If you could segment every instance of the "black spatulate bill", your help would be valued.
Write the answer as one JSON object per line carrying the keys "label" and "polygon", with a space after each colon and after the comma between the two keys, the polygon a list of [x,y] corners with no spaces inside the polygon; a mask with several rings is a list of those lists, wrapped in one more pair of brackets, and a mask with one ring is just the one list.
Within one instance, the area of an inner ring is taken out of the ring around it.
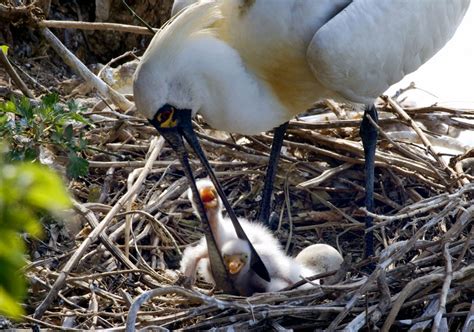
{"label": "black spatulate bill", "polygon": [[160,109],[154,119],[150,121],[163,136],[177,153],[179,157],[185,173],[190,183],[194,198],[198,207],[200,216],[203,222],[208,244],[210,259],[212,249],[212,256],[220,256],[210,260],[213,273],[219,274],[219,276],[215,275],[217,285],[227,292],[230,292],[230,280],[223,263],[221,254],[218,249],[209,225],[202,201],[200,199],[182,137],[184,137],[200,160],[223,202],[238,237],[248,242],[251,252],[251,257],[250,266],[261,278],[267,281],[271,280],[269,273],[260,257],[247,237],[225,195],[222,188],[213,171],[199,143],[192,127],[191,114],[191,110],[176,110],[170,106],[166,109]]}
{"label": "black spatulate bill", "polygon": [[188,179],[195,203],[197,207],[202,223],[201,223],[205,233],[211,268],[217,287],[230,294],[237,294],[237,292],[229,277],[227,270],[225,267],[222,256],[219,251],[215,240],[215,236],[212,232],[201,200],[189,162],[188,154],[185,148],[184,143],[177,129],[173,128],[166,128],[160,132],[167,141],[176,152],[183,168],[185,174]]}

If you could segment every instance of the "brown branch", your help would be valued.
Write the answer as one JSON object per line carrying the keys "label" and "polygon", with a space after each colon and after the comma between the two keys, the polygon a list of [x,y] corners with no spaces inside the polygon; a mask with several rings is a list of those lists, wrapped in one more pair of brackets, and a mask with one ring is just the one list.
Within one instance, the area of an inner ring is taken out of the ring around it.
{"label": "brown branch", "polygon": [[154,297],[172,293],[177,294],[183,296],[188,299],[205,303],[211,304],[221,309],[230,308],[237,308],[246,309],[246,306],[240,305],[236,303],[228,302],[224,301],[190,290],[180,287],[167,287],[163,288],[153,289],[143,293],[141,295],[134,299],[132,306],[130,308],[127,318],[126,327],[126,331],[129,332],[135,331],[137,315],[141,305],[150,299]]}
{"label": "brown branch", "polygon": [[[144,27],[115,23],[93,22],[71,21],[45,20],[38,22],[38,26],[42,28],[57,28],[70,29],[93,30],[97,30],[119,32],[126,32],[130,33],[152,35],[148,28]],[[160,31],[160,29],[152,29],[156,32]]]}
{"label": "brown branch", "polygon": [[445,243],[443,249],[443,255],[445,259],[446,263],[446,273],[445,280],[443,284],[441,293],[440,298],[438,311],[435,316],[433,322],[432,331],[435,332],[439,331],[441,324],[444,326],[448,326],[446,322],[442,323],[443,316],[446,312],[446,305],[448,294],[453,276],[452,263],[452,259]]}
{"label": "brown branch", "polygon": [[[390,328],[395,320],[396,317],[403,304],[406,299],[417,291],[422,287],[429,283],[436,282],[440,282],[444,277],[445,279],[445,274],[441,273],[436,273],[428,275],[412,280],[404,287],[403,291],[398,294],[397,299],[393,305],[391,310],[382,328],[382,331],[389,331]],[[453,280],[462,279],[474,273],[474,265],[469,265],[453,274]]]}
{"label": "brown branch", "polygon": [[53,33],[47,28],[40,29],[40,31],[43,36],[50,44],[56,52],[63,60],[67,64],[79,75],[87,82],[91,84],[103,97],[112,100],[115,105],[122,110],[125,111],[133,107],[133,104],[122,95],[113,89],[90,71],[73,53],[69,51]]}
{"label": "brown branch", "polygon": [[470,310],[466,318],[465,322],[463,326],[462,332],[468,332],[473,330],[474,328],[474,300],[472,300]]}
{"label": "brown branch", "polygon": [[117,203],[109,212],[106,216],[92,232],[88,236],[82,243],[64,267],[47,296],[40,304],[35,311],[33,317],[38,319],[42,317],[45,311],[55,298],[64,285],[67,276],[77,264],[88,248],[90,244],[94,242],[103,231],[118,211],[122,209],[127,201],[131,197],[141,188],[142,184],[149,172],[164,143],[164,139],[161,136],[160,139],[155,139],[150,145],[150,153],[146,164],[143,171],[131,190],[121,197]]}
{"label": "brown branch", "polygon": [[22,92],[24,95],[32,99],[35,99],[35,97],[31,91],[28,88],[21,78],[17,73],[2,50],[0,50],[0,62],[4,67],[17,86]]}
{"label": "brown branch", "polygon": [[[419,136],[423,143],[426,147],[429,152],[435,159],[438,163],[446,172],[448,174],[452,176],[457,177],[456,172],[446,164],[446,163],[436,152],[433,146],[427,138],[423,132],[411,117],[392,99],[388,97],[387,100],[397,114],[399,114],[404,120],[409,122],[411,126]],[[442,177],[441,179],[448,188],[449,189],[448,183]]]}

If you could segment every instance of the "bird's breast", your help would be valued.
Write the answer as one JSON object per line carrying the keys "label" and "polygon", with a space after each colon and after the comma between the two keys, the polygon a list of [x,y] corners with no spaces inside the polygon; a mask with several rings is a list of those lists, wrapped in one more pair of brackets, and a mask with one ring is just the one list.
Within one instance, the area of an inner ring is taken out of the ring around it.
{"label": "bird's breast", "polygon": [[215,27],[219,38],[237,51],[247,71],[255,77],[259,84],[265,85],[291,116],[296,115],[308,109],[314,101],[324,98],[332,97],[334,93],[323,86],[315,77],[307,61],[306,54],[308,45],[314,33],[332,13],[338,7],[326,0],[319,5],[315,5],[313,1],[306,0],[280,1],[259,1],[232,0],[222,2],[221,9],[223,17]]}
{"label": "bird's breast", "polygon": [[290,45],[283,45],[268,52],[268,56],[257,60],[253,55],[247,55],[244,60],[248,66],[263,83],[267,85],[276,97],[293,116],[305,111],[310,107],[312,103],[323,96],[325,91],[324,87],[319,84],[312,74],[303,54],[292,49]]}

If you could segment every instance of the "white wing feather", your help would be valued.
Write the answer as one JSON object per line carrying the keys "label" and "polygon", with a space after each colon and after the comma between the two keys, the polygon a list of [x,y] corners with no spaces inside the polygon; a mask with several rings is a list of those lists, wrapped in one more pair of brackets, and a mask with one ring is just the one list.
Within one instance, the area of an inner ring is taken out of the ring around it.
{"label": "white wing feather", "polygon": [[461,21],[469,5],[470,0],[356,0],[317,31],[308,47],[307,58],[315,76],[323,84],[351,101],[363,103],[370,103],[390,86],[400,80],[407,74],[414,71],[440,50],[453,35]]}
{"label": "white wing feather", "polygon": [[175,16],[178,13],[185,8],[198,1],[199,0],[175,0],[173,3],[172,9],[171,12],[171,17]]}

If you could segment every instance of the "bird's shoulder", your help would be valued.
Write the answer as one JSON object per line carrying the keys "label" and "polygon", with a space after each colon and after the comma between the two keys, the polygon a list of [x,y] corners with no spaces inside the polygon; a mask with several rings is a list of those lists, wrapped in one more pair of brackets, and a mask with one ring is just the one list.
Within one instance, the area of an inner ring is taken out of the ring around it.
{"label": "bird's shoulder", "polygon": [[359,0],[352,3],[318,30],[309,45],[307,55],[308,61],[317,79],[327,87],[338,92],[348,99],[359,103],[369,103],[390,86],[403,78],[403,76],[415,70],[440,50],[451,38],[459,25],[469,4],[469,0],[407,1],[395,2],[391,0]]}

